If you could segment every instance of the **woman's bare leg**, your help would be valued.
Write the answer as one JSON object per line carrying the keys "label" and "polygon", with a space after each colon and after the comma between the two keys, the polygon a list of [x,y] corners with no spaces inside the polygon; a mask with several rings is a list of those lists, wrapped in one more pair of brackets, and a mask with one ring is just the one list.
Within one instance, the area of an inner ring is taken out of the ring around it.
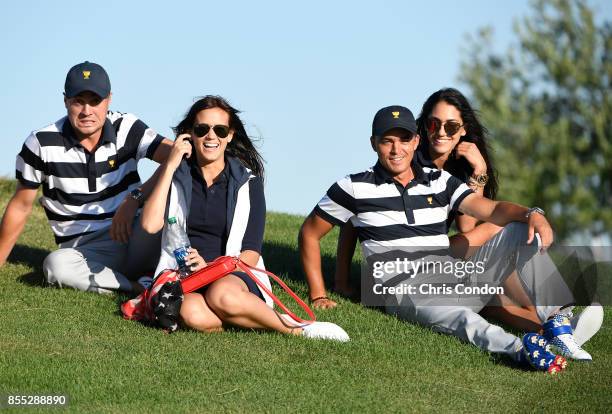
{"label": "woman's bare leg", "polygon": [[180,310],[180,315],[183,323],[186,327],[203,332],[214,332],[223,330],[221,319],[210,309],[201,293],[186,293]]}
{"label": "woman's bare leg", "polygon": [[487,306],[481,310],[480,314],[488,318],[493,318],[513,327],[529,332],[537,332],[542,329],[541,322],[534,306],[522,286],[516,272],[513,272],[506,280],[503,285],[505,293],[504,295],[497,295],[495,304]]}
{"label": "woman's bare leg", "polygon": [[248,329],[260,329],[273,330],[282,333],[299,335],[303,332],[301,328],[287,326],[278,314],[259,298],[249,291],[245,282],[235,275],[229,275],[218,280],[209,286],[205,294],[206,301],[212,311],[225,323]]}

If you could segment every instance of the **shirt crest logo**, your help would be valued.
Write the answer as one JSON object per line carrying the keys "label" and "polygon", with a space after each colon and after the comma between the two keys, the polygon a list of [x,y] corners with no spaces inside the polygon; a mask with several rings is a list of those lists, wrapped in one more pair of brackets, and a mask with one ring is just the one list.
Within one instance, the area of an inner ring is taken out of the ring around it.
{"label": "shirt crest logo", "polygon": [[91,72],[89,71],[84,70],[82,73],[83,73],[83,79],[88,80],[90,77]]}
{"label": "shirt crest logo", "polygon": [[400,112],[399,111],[395,111],[393,112],[392,113],[394,119],[399,119]]}
{"label": "shirt crest logo", "polygon": [[432,205],[433,198],[432,196],[428,196],[427,199],[428,204],[431,205]]}
{"label": "shirt crest logo", "polygon": [[111,168],[114,168],[115,162],[115,160],[111,159],[112,160],[108,160],[108,162]]}

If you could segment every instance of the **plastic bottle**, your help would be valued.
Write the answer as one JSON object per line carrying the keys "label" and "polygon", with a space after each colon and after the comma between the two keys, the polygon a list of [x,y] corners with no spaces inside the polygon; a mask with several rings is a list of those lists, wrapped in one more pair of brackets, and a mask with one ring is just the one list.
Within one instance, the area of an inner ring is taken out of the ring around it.
{"label": "plastic bottle", "polygon": [[178,265],[179,273],[179,277],[183,278],[191,274],[191,271],[185,262],[186,257],[188,254],[188,250],[190,247],[190,241],[185,231],[177,222],[176,217],[169,217],[168,220],[168,233],[167,231],[169,247],[173,252]]}

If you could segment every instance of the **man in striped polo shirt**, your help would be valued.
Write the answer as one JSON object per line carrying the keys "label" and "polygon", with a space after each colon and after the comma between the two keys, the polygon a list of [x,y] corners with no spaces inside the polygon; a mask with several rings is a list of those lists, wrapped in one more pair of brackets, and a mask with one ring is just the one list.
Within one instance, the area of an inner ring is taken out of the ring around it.
{"label": "man in striped polo shirt", "polygon": [[[362,287],[372,288],[371,292],[362,292],[362,300],[370,305],[382,304],[367,302],[380,293],[387,312],[458,337],[488,351],[507,354],[518,360],[524,359],[523,344],[519,338],[488,322],[477,313],[487,302],[490,295],[454,295],[445,298],[446,291],[437,288],[459,285],[458,279],[499,287],[514,268],[537,301],[538,314],[543,322],[557,315],[575,300],[563,280],[548,277],[557,271],[548,255],[540,254],[553,240],[552,229],[539,208],[530,209],[513,203],[489,200],[475,193],[464,183],[445,171],[421,166],[414,154],[419,142],[414,116],[408,109],[400,106],[382,108],[375,116],[372,128],[371,145],[379,159],[374,167],[364,172],[350,175],[333,184],[302,225],[299,237],[301,259],[309,287],[311,302],[324,301],[335,305],[326,295],[321,266],[320,241],[336,224],[341,225],[350,219],[358,234],[370,273],[362,274]],[[471,262],[482,264],[482,269],[472,269],[465,278],[465,261],[447,255],[441,257],[440,251],[450,246],[446,230],[446,221],[450,211],[458,211],[505,228],[470,257]],[[570,334],[562,338],[572,350],[566,355],[579,359],[590,359],[590,355],[580,348]],[[461,270],[447,276],[434,266],[433,274],[422,269],[429,269],[433,259]],[[421,286],[434,290],[420,291]]]}
{"label": "man in striped polo shirt", "polygon": [[159,249],[159,237],[147,236],[134,216],[151,188],[151,183],[141,184],[137,169],[137,161],[145,157],[160,162],[166,159],[172,144],[131,114],[108,111],[111,100],[110,80],[105,70],[95,63],[84,62],[71,68],[66,77],[64,99],[67,115],[51,125],[34,131],[28,136],[16,161],[17,189],[7,206],[0,229],[0,265],[4,263],[23,229],[35,201],[38,187],[42,185],[43,196],[39,199],[60,248],[45,258],[43,269],[47,281],[52,284],[101,293],[115,290],[138,291],[142,288],[130,279],[149,268],[154,268]]}

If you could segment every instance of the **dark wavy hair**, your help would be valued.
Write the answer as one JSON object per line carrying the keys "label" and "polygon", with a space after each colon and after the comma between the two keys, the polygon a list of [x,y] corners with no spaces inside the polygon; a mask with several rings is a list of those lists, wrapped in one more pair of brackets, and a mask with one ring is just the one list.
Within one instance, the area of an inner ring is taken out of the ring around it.
{"label": "dark wavy hair", "polygon": [[[436,104],[442,101],[455,107],[460,113],[463,121],[466,134],[461,140],[464,141],[475,143],[486,163],[489,179],[487,184],[484,189],[484,196],[490,199],[495,199],[498,189],[498,184],[487,136],[489,131],[479,122],[476,111],[472,108],[467,99],[463,94],[456,89],[452,88],[445,88],[436,92],[429,97],[424,104],[417,120],[417,126],[418,132],[421,137],[419,145],[424,153],[429,157],[429,144],[426,123]],[[455,176],[460,177],[469,176],[473,174],[473,169],[464,157],[457,159],[451,154],[442,168]]]}
{"label": "dark wavy hair", "polygon": [[238,115],[240,111],[231,106],[227,100],[222,97],[214,95],[206,95],[195,102],[186,113],[183,120],[179,124],[172,128],[174,132],[177,136],[183,133],[191,133],[197,115],[200,111],[213,108],[220,108],[229,114],[229,126],[234,132],[233,138],[226,148],[227,154],[239,159],[243,165],[250,169],[254,174],[263,178],[264,174],[263,159],[255,147],[247,134],[243,123]]}

